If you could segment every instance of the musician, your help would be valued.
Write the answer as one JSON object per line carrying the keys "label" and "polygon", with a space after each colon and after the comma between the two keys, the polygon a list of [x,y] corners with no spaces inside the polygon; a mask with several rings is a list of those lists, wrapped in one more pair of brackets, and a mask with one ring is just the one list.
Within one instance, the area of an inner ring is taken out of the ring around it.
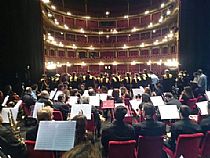
{"label": "musician", "polygon": [[26,158],[26,148],[25,144],[21,143],[15,135],[13,131],[9,128],[2,125],[3,120],[1,116],[0,117],[0,145],[4,154],[6,155],[10,155],[13,158]]}
{"label": "musician", "polygon": [[[41,121],[48,121],[52,120],[53,117],[52,112],[54,110],[48,107],[44,107],[44,108],[37,112],[37,117],[38,123]],[[37,124],[37,125],[28,131],[26,133],[26,140],[29,140],[36,141],[38,129],[39,124]]]}
{"label": "musician", "polygon": [[35,105],[36,100],[33,98],[32,93],[32,88],[30,87],[26,87],[26,89],[25,93],[22,98],[23,103],[25,103],[25,104],[28,108],[32,105]]}
{"label": "musician", "polygon": [[208,101],[208,117],[203,119],[200,123],[201,128],[204,133],[208,131],[210,131],[210,101]]}
{"label": "musician", "polygon": [[181,120],[174,123],[171,128],[171,139],[167,142],[164,144],[173,150],[174,151],[176,147],[176,141],[179,135],[182,134],[192,134],[201,132],[201,129],[199,125],[190,119],[189,118],[190,112],[191,114],[191,109],[186,105],[181,105],[180,108],[179,112],[180,114]]}
{"label": "musician", "polygon": [[91,75],[89,71],[88,71],[86,76],[84,76],[85,89],[87,90],[89,87],[95,88],[95,80],[94,76]]}
{"label": "musician", "polygon": [[109,90],[110,88],[110,82],[109,77],[107,73],[105,73],[103,77],[101,79],[101,86],[104,86],[108,88]]}
{"label": "musician", "polygon": [[113,74],[112,73],[111,80],[111,86],[114,90],[116,88],[119,89],[120,87],[120,80],[117,75]]}
{"label": "musician", "polygon": [[146,87],[150,85],[152,83],[151,76],[147,71],[146,69],[143,70],[143,74],[145,77],[146,81],[145,85],[146,83]]}
{"label": "musician", "polygon": [[73,89],[77,89],[78,87],[79,82],[78,78],[76,74],[76,72],[73,72],[72,76],[70,76],[70,85],[72,88]]}
{"label": "musician", "polygon": [[127,109],[123,106],[118,106],[115,110],[114,114],[115,116],[115,121],[111,124],[106,127],[102,130],[102,135],[101,142],[104,148],[106,155],[108,151],[108,145],[109,141],[116,140],[114,141],[120,140],[118,141],[127,140],[134,140],[135,138],[134,128],[128,124],[123,122],[123,120],[125,116],[127,113]]}
{"label": "musician", "polygon": [[127,72],[125,77],[124,78],[123,83],[125,87],[129,90],[133,89],[132,88],[132,77],[130,72]]}
{"label": "musician", "polygon": [[134,78],[132,80],[132,88],[139,88],[140,86],[140,78],[138,73],[135,73]]}
{"label": "musician", "polygon": [[164,92],[172,92],[172,88],[175,84],[175,81],[172,75],[167,68],[164,72],[163,78],[162,79],[162,83]]}

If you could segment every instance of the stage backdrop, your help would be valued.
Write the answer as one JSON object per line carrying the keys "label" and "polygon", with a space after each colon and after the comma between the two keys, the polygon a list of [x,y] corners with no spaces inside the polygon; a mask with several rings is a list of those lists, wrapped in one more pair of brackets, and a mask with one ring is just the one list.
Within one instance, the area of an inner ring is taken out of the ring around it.
{"label": "stage backdrop", "polygon": [[208,75],[208,79],[210,79],[210,0],[181,0],[180,19],[180,58],[181,68],[189,70],[191,72],[196,70],[201,67],[204,71],[204,73]]}
{"label": "stage backdrop", "polygon": [[14,85],[17,82],[23,82],[21,81],[30,82],[36,81],[39,78],[43,71],[43,51],[42,22],[40,4],[40,0],[6,0],[1,2],[0,9],[0,17],[1,22],[0,29],[0,83],[1,85],[12,82]]}

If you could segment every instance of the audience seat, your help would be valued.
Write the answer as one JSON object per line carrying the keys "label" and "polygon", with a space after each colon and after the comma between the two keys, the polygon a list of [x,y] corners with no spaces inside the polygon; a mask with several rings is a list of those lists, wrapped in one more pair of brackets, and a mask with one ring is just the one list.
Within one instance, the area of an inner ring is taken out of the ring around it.
{"label": "audience seat", "polygon": [[163,149],[171,158],[178,158],[182,155],[185,158],[197,158],[199,153],[199,147],[201,139],[203,136],[203,134],[201,133],[197,133],[195,134],[183,134],[179,135],[177,142],[176,148],[174,154],[170,149],[165,146],[164,145]]}
{"label": "audience seat", "polygon": [[129,140],[127,141],[110,141],[109,144],[109,149],[108,158],[133,158],[137,157],[135,155],[135,147],[136,141],[134,140]]}
{"label": "audience seat", "polygon": [[59,111],[53,111],[53,119],[56,121],[62,121],[63,120],[63,116],[61,112]]}
{"label": "audience seat", "polygon": [[27,149],[27,154],[28,158],[55,158],[55,156],[54,152],[50,151],[42,151],[34,150],[35,142],[35,141],[26,140],[25,142]]}
{"label": "audience seat", "polygon": [[163,136],[139,136],[138,149],[137,158],[160,158],[162,154],[163,140]]}
{"label": "audience seat", "polygon": [[201,158],[210,158],[210,132],[209,130],[206,134],[206,136],[205,136],[203,141],[201,145],[201,147],[199,151],[199,154]]}

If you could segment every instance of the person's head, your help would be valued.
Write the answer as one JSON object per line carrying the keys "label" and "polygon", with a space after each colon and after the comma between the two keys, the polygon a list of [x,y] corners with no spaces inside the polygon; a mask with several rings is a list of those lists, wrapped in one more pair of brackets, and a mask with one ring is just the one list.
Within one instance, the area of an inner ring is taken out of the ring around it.
{"label": "person's head", "polygon": [[165,74],[169,74],[169,70],[167,69],[165,70],[164,71]]}
{"label": "person's head", "polygon": [[95,96],[96,94],[94,89],[92,88],[88,90],[89,97],[90,96]]}
{"label": "person's head", "polygon": [[181,118],[189,118],[189,116],[191,112],[191,110],[189,106],[185,105],[181,105],[179,111]]}
{"label": "person's head", "polygon": [[26,87],[25,93],[27,94],[31,94],[32,92],[32,88],[30,87]]}
{"label": "person's head", "polygon": [[1,115],[0,116],[0,125],[2,125],[3,121],[3,119]]}
{"label": "person's head", "polygon": [[144,92],[145,93],[151,95],[151,89],[149,87],[145,87]]}
{"label": "person's head", "polygon": [[53,114],[52,113],[53,109],[48,107],[45,107],[43,108],[39,111],[37,113],[37,120],[40,121],[46,121],[54,119],[53,118]]}
{"label": "person's head", "polygon": [[165,92],[164,98],[167,103],[169,101],[174,98],[173,97],[172,93],[168,92],[166,94]]}
{"label": "person's head", "polygon": [[86,143],[84,144],[80,144],[76,146],[69,151],[68,151],[62,155],[62,158],[101,158],[101,153],[100,155],[99,149],[90,143]]}
{"label": "person's head", "polygon": [[123,106],[119,106],[115,108],[114,115],[116,120],[119,121],[123,121],[124,118],[127,113],[127,108]]}
{"label": "person's head", "polygon": [[79,144],[85,141],[86,139],[85,135],[86,133],[86,128],[87,120],[85,116],[83,115],[77,115],[75,116],[74,116],[72,120],[75,121],[76,121],[76,130],[75,141],[75,145]]}
{"label": "person's head", "polygon": [[142,96],[142,102],[148,103],[146,102],[151,102],[150,95],[146,93],[143,93]]}
{"label": "person's head", "polygon": [[65,97],[63,96],[65,95],[61,94],[58,96],[58,101],[60,102],[64,102]]}
{"label": "person's head", "polygon": [[194,97],[192,89],[190,86],[186,86],[188,87],[184,87],[184,93],[187,97],[192,98]]}
{"label": "person's head", "polygon": [[203,73],[202,69],[198,69],[197,71],[198,75],[201,75]]}
{"label": "person's head", "polygon": [[208,113],[210,116],[210,101],[208,101]]}
{"label": "person's head", "polygon": [[64,89],[64,85],[63,84],[59,84],[57,89],[63,91]]}
{"label": "person's head", "polygon": [[150,103],[145,103],[143,106],[143,114],[146,119],[153,119],[153,117],[155,113],[155,106]]}
{"label": "person's head", "polygon": [[119,98],[120,94],[120,93],[119,89],[114,89],[112,93],[112,97],[117,98]]}
{"label": "person's head", "polygon": [[49,94],[47,90],[43,90],[42,92],[41,90],[40,98],[49,99]]}

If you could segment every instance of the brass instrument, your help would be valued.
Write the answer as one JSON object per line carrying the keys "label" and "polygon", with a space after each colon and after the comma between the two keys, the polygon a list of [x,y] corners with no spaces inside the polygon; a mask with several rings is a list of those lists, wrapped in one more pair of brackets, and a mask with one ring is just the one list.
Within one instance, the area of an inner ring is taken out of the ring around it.
{"label": "brass instrument", "polygon": [[17,126],[17,124],[14,119],[11,108],[8,113],[8,117],[11,128],[12,131],[17,138],[18,140],[21,144],[26,144],[24,142],[24,138],[22,138],[20,131],[20,127]]}

